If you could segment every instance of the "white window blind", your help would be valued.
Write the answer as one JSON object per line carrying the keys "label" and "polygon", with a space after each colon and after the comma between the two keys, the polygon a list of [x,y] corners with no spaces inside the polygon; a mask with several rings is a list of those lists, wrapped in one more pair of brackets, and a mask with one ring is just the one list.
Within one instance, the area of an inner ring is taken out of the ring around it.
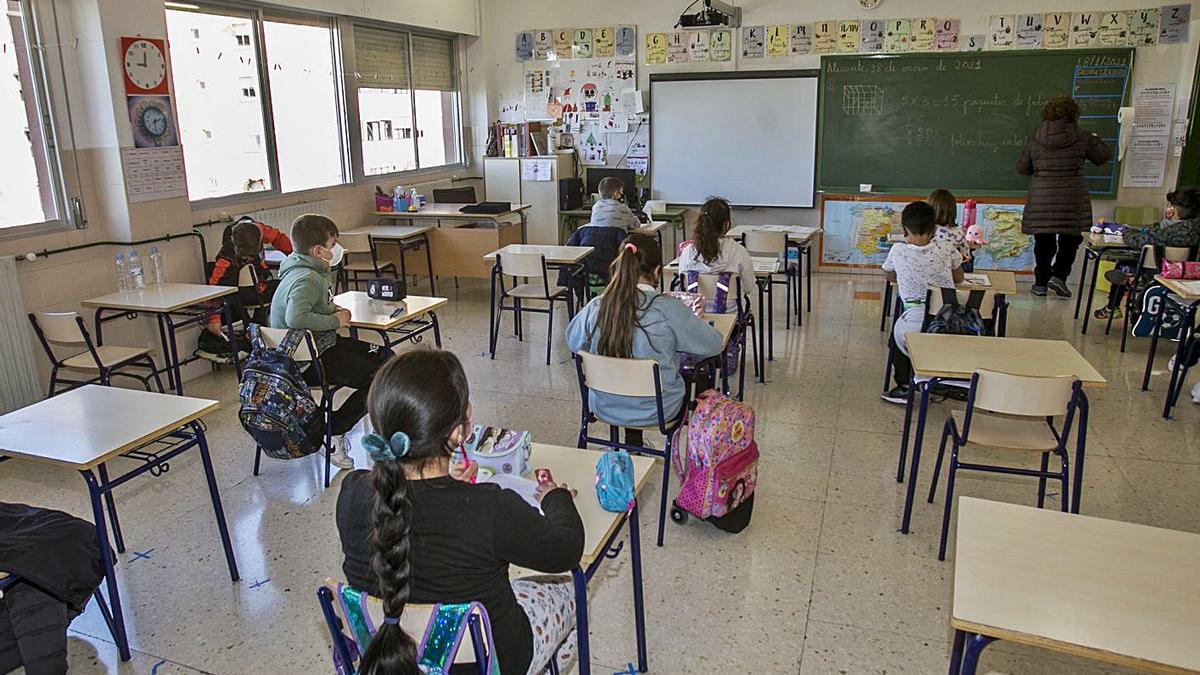
{"label": "white window blind", "polygon": [[408,35],[404,33],[356,25],[354,31],[355,74],[358,86],[365,88],[409,89],[408,70]]}
{"label": "white window blind", "polygon": [[414,90],[455,91],[455,77],[452,39],[413,35],[412,40],[413,71]]}

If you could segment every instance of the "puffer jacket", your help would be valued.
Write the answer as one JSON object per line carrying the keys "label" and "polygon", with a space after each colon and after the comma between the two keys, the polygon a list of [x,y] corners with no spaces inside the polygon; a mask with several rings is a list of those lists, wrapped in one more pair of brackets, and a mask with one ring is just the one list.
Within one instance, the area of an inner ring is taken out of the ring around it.
{"label": "puffer jacket", "polygon": [[1090,228],[1092,224],[1091,198],[1083,170],[1084,161],[1089,161],[1096,165],[1101,165],[1111,160],[1112,148],[1095,134],[1082,132],[1076,123],[1063,120],[1042,121],[1035,135],[1027,141],[1016,168],[1018,174],[1031,176],[1021,229],[1026,234],[1077,234]]}
{"label": "puffer jacket", "polygon": [[1173,247],[1189,247],[1200,246],[1200,218],[1195,218],[1186,220],[1172,221],[1164,220],[1156,227],[1127,230],[1124,236],[1124,241],[1127,246],[1134,248],[1140,248],[1146,245],[1151,245]]}

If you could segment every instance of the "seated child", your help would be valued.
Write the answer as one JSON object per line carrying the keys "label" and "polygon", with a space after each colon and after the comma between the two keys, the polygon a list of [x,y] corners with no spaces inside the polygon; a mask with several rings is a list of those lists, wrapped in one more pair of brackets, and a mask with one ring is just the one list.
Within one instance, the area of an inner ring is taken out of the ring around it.
{"label": "seated child", "polygon": [[[214,262],[208,280],[208,284],[237,287],[242,267],[253,264],[258,282],[256,289],[242,288],[237,295],[230,296],[230,308],[233,322],[251,323],[266,323],[262,310],[256,311],[254,317],[245,309],[245,305],[270,301],[278,284],[262,256],[263,244],[269,244],[286,255],[293,252],[292,243],[286,234],[265,224],[257,222],[246,215],[236,222],[226,227],[222,235],[222,244]],[[222,330],[222,320],[219,315],[210,317],[206,325],[206,332],[201,333],[199,350],[213,354],[220,354],[228,351],[228,341]]]}
{"label": "seated child", "polygon": [[592,206],[591,225],[599,227],[613,227],[625,230],[638,227],[639,221],[632,211],[624,202],[624,185],[621,180],[610,175],[599,182],[598,189],[601,199]]}
{"label": "seated child", "polygon": [[908,204],[903,210],[901,220],[906,242],[894,244],[882,266],[887,280],[896,282],[898,296],[903,306],[903,313],[896,319],[890,344],[896,386],[881,396],[884,400],[895,403],[906,403],[912,370],[906,343],[906,334],[913,332],[921,332],[926,311],[925,300],[928,288],[952,288],[963,280],[962,257],[954,247],[943,241],[935,241],[935,211],[928,203],[919,201]]}
{"label": "seated child", "polygon": [[[271,303],[270,327],[311,330],[327,384],[355,388],[355,392],[334,413],[332,423],[335,446],[331,461],[340,468],[352,469],[354,465],[348,454],[349,443],[345,436],[364,415],[367,393],[376,372],[392,354],[381,346],[338,335],[338,330],[350,326],[350,311],[334,304],[331,299],[330,270],[341,262],[344,251],[337,243],[338,229],[331,219],[321,215],[307,214],[297,218],[292,225],[292,238],[296,249],[280,264],[280,281]],[[317,383],[316,368],[307,368],[304,375],[311,385]]]}
{"label": "seated child", "polygon": [[707,273],[731,272],[735,277],[734,284],[739,282],[742,296],[753,294],[756,284],[753,260],[746,248],[736,240],[725,236],[732,226],[729,203],[723,199],[713,197],[703,204],[695,227],[692,241],[684,245],[679,255],[678,268],[681,273],[692,271]]}
{"label": "seated child", "polygon": [[960,254],[963,258],[963,268],[965,272],[973,271],[973,252],[970,245],[966,242],[964,229],[957,224],[957,202],[952,193],[944,189],[936,189],[929,195],[927,202],[934,208],[936,228],[934,240],[950,243]]}
{"label": "seated child", "polygon": [[[1164,211],[1164,219],[1156,227],[1126,230],[1123,239],[1127,246],[1138,249],[1146,245],[1170,247],[1191,247],[1200,246],[1200,187],[1182,187],[1167,194],[1168,206]],[[1114,269],[1106,272],[1105,277],[1111,284],[1107,305],[1093,312],[1096,319],[1106,320],[1112,314],[1115,319],[1122,316],[1120,305],[1127,289],[1134,283],[1137,259],[1118,261]],[[1146,270],[1142,272],[1152,279],[1156,271]]]}
{"label": "seated child", "polygon": [[[542,514],[515,492],[486,482],[471,483],[476,466],[452,461],[452,453],[472,431],[468,382],[458,358],[448,351],[422,349],[401,353],[378,372],[367,403],[374,432],[363,440],[375,464],[371,471],[356,470],[345,477],[336,504],[336,520],[344,555],[343,570],[349,584],[381,599],[387,618],[400,618],[407,603],[454,603],[478,601],[487,609],[501,673],[542,673],[559,644],[567,640],[558,657],[564,673],[574,649],[574,590],[571,578],[546,576],[509,580],[509,566],[515,565],[555,574],[567,572],[579,565],[584,547],[584,528],[574,502],[575,493],[565,485],[538,484],[536,495]],[[407,635],[398,624],[383,623],[363,656],[359,674],[416,673],[418,635]],[[476,673],[473,663],[464,672]],[[472,649],[466,641],[460,649]]]}
{"label": "seated child", "polygon": [[572,288],[581,305],[595,293],[599,292],[608,282],[611,263],[615,260],[619,246],[627,235],[626,230],[622,228],[589,224],[577,229],[566,242],[566,246],[591,246],[595,250],[582,261],[583,269],[582,274],[573,274],[574,270],[569,267],[560,268],[557,284],[561,286]]}
{"label": "seated child", "polygon": [[[647,235],[633,234],[626,239],[612,267],[611,279],[603,294],[590,302],[571,320],[566,333],[567,345],[573,353],[585,351],[603,356],[632,359],[654,359],[659,367],[665,418],[669,420],[680,411],[686,389],[680,370],[680,352],[704,358],[720,353],[724,346],[721,333],[676,299],[660,295],[657,289],[662,262],[661,252],[655,239]],[[590,392],[588,405],[608,422],[626,427],[626,444],[642,446],[642,431],[630,427],[657,426],[657,404],[653,397],[629,397]]]}

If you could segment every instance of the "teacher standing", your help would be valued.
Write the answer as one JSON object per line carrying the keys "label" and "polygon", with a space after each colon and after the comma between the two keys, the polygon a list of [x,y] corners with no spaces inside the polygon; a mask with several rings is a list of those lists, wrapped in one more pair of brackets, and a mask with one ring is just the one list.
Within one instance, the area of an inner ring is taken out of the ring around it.
{"label": "teacher standing", "polygon": [[1047,101],[1042,111],[1042,121],[1036,133],[1027,141],[1016,168],[1019,174],[1031,176],[1022,223],[1022,232],[1034,236],[1035,268],[1035,282],[1031,290],[1034,295],[1045,296],[1048,288],[1061,297],[1071,297],[1066,281],[1070,274],[1084,232],[1092,226],[1091,200],[1083,169],[1086,160],[1098,166],[1110,161],[1112,153],[1110,146],[1093,133],[1084,133],[1078,126],[1080,111],[1078,104],[1069,96],[1056,96]]}

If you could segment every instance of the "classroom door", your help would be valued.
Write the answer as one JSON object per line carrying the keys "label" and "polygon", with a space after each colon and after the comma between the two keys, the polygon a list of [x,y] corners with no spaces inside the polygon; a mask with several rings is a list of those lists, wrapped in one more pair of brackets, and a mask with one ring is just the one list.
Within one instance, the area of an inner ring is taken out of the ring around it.
{"label": "classroom door", "polygon": [[1200,185],[1200,120],[1196,119],[1200,111],[1200,49],[1198,49],[1198,57],[1191,90],[1191,102],[1189,108],[1189,128],[1180,164],[1177,186],[1192,185]]}

